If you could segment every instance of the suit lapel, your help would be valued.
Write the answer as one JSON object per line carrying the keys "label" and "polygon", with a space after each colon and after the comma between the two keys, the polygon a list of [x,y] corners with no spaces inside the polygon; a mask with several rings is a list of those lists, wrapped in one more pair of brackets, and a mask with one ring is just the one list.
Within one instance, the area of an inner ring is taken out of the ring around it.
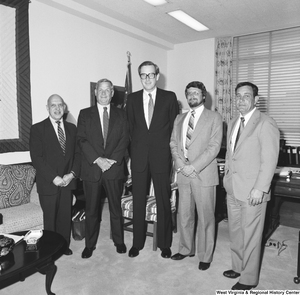
{"label": "suit lapel", "polygon": [[231,153],[232,151],[232,140],[234,128],[237,123],[237,122],[239,119],[239,117],[238,117],[232,122],[233,123],[229,125],[230,129],[228,130],[229,132],[228,131],[229,136],[227,140],[228,151],[229,149]]}
{"label": "suit lapel", "polygon": [[117,113],[114,107],[114,106],[111,105],[110,109],[109,124],[107,139],[107,143],[111,141],[109,139],[111,135],[114,128],[115,123],[117,120],[116,121],[117,115]]}
{"label": "suit lapel", "polygon": [[178,129],[179,135],[179,141],[181,144],[181,150],[184,150],[183,141],[183,136],[187,136],[185,135],[183,135],[183,124],[188,114],[188,112],[184,113],[181,117],[180,115],[178,124],[179,128],[179,131]]}
{"label": "suit lapel", "polygon": [[45,134],[49,134],[48,138],[47,138],[50,143],[53,147],[53,148],[57,150],[57,152],[61,153],[63,156],[63,152],[58,139],[57,136],[57,135],[52,124],[50,120],[50,118],[48,118],[45,123]]}
{"label": "suit lapel", "polygon": [[237,150],[242,143],[243,145],[243,141],[247,138],[249,134],[251,134],[256,127],[260,119],[260,112],[257,110],[256,109],[250,118],[250,119],[246,125],[243,131],[240,136],[237,144],[235,150]]}
{"label": "suit lapel", "polygon": [[104,141],[104,137],[103,136],[101,122],[99,113],[97,105],[96,105],[91,108],[91,125],[94,130],[95,130],[95,134],[100,134],[101,141],[97,141],[97,143],[99,147],[99,149],[101,149],[103,145]]}
{"label": "suit lapel", "polygon": [[206,109],[204,108],[202,113],[194,129],[190,143],[191,144],[192,144],[200,133],[204,130],[205,130],[205,125],[207,124],[208,120],[208,115]]}
{"label": "suit lapel", "polygon": [[[148,129],[147,124],[145,117],[145,112],[143,102],[143,90],[140,90],[137,94],[136,98],[137,98],[135,102],[136,104],[137,115],[140,119],[142,125],[143,124],[146,129]],[[155,114],[155,107],[154,105],[154,110],[152,119],[152,121]]]}

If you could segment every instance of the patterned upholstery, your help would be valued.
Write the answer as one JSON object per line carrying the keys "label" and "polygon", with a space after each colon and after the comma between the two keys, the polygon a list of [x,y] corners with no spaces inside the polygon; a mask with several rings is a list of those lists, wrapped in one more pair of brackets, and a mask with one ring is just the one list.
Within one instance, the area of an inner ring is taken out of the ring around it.
{"label": "patterned upholstery", "polygon": [[[153,222],[157,222],[157,207],[156,203],[155,196],[148,196],[147,198],[146,209],[146,213],[145,220],[148,221]],[[123,217],[125,218],[132,219],[133,217],[133,200],[132,195],[123,195],[121,199],[121,206],[123,213]],[[173,197],[171,200],[171,210],[173,214],[176,210],[176,201],[173,200]]]}
{"label": "patterned upholstery", "polygon": [[38,194],[36,189],[36,185],[34,181],[36,172],[32,165],[26,164],[19,164],[17,165],[0,165],[0,212],[3,216],[3,224],[0,225],[0,233],[10,233],[19,231],[23,231],[31,229],[43,229],[43,213],[40,206]]}
{"label": "patterned upholstery", "polygon": [[3,224],[0,225],[0,233],[11,233],[19,231],[23,231],[31,229],[43,229],[43,213],[41,208],[39,204],[39,200],[38,195],[36,188],[36,184],[34,184],[31,193],[30,202],[26,204],[19,206],[7,208],[0,211],[1,214],[3,214]]}
{"label": "patterned upholstery", "polygon": [[[153,232],[147,232],[146,234],[153,237],[153,250],[156,251],[157,249],[157,239],[156,234],[157,228],[157,208],[155,196],[152,195],[147,197],[146,209],[146,213],[145,220],[148,222],[153,223]],[[133,198],[131,193],[121,196],[121,206],[123,214],[124,219],[130,220],[128,222],[124,222],[124,230],[130,231],[132,232],[133,207]],[[177,186],[176,182],[171,184],[172,195],[170,200],[171,204],[173,230],[175,233],[177,229],[176,222],[176,194]],[[155,192],[150,189],[151,194]]]}
{"label": "patterned upholstery", "polygon": [[30,202],[30,194],[34,181],[36,172],[32,165],[0,165],[0,209],[23,205]]}

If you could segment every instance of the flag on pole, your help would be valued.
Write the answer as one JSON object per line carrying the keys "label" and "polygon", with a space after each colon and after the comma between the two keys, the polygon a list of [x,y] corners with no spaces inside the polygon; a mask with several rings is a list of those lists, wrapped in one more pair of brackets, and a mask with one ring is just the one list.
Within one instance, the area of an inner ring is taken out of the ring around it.
{"label": "flag on pole", "polygon": [[127,65],[127,69],[125,81],[125,92],[123,108],[125,108],[127,103],[127,98],[128,94],[132,93],[132,87],[131,70],[131,63],[130,59],[131,55],[129,51],[127,51],[128,62]]}

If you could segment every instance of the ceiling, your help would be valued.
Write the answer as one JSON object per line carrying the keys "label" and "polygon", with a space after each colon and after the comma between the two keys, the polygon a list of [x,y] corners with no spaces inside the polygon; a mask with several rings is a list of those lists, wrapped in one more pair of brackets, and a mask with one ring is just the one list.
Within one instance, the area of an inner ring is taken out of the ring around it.
{"label": "ceiling", "polygon": [[[165,47],[171,48],[176,44],[190,42],[203,39],[230,36],[236,36],[279,29],[300,26],[300,0],[168,0],[167,4],[155,7],[141,0],[37,0],[46,4],[54,6],[90,20],[135,37],[149,40],[153,43],[160,44]],[[169,16],[167,12],[171,11],[181,9],[202,23],[211,30],[198,32],[186,26]]]}

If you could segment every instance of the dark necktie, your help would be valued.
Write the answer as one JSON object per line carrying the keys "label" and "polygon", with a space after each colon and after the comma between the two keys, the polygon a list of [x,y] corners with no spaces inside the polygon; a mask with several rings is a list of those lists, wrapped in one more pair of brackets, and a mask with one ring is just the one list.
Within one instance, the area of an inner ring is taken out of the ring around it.
{"label": "dark necktie", "polygon": [[244,125],[245,119],[244,117],[240,117],[241,122],[240,123],[240,124],[236,138],[234,150],[236,148],[238,140],[239,140],[241,134],[244,129]]}
{"label": "dark necktie", "polygon": [[152,95],[153,94],[149,93],[148,111],[148,118],[149,128],[151,123],[151,122],[153,114],[154,107]]}
{"label": "dark necktie", "polygon": [[64,133],[60,125],[61,123],[60,121],[56,121],[56,122],[58,125],[58,137],[60,145],[63,151],[63,154],[65,154],[66,146],[66,141]]}
{"label": "dark necktie", "polygon": [[186,150],[187,150],[190,144],[191,139],[193,131],[194,131],[194,120],[195,112],[196,111],[192,110],[188,124],[187,132],[186,137],[186,141],[185,146]]}
{"label": "dark necktie", "polygon": [[103,107],[103,129],[104,143],[104,147],[106,146],[107,134],[108,134],[109,120],[108,116],[107,107]]}

